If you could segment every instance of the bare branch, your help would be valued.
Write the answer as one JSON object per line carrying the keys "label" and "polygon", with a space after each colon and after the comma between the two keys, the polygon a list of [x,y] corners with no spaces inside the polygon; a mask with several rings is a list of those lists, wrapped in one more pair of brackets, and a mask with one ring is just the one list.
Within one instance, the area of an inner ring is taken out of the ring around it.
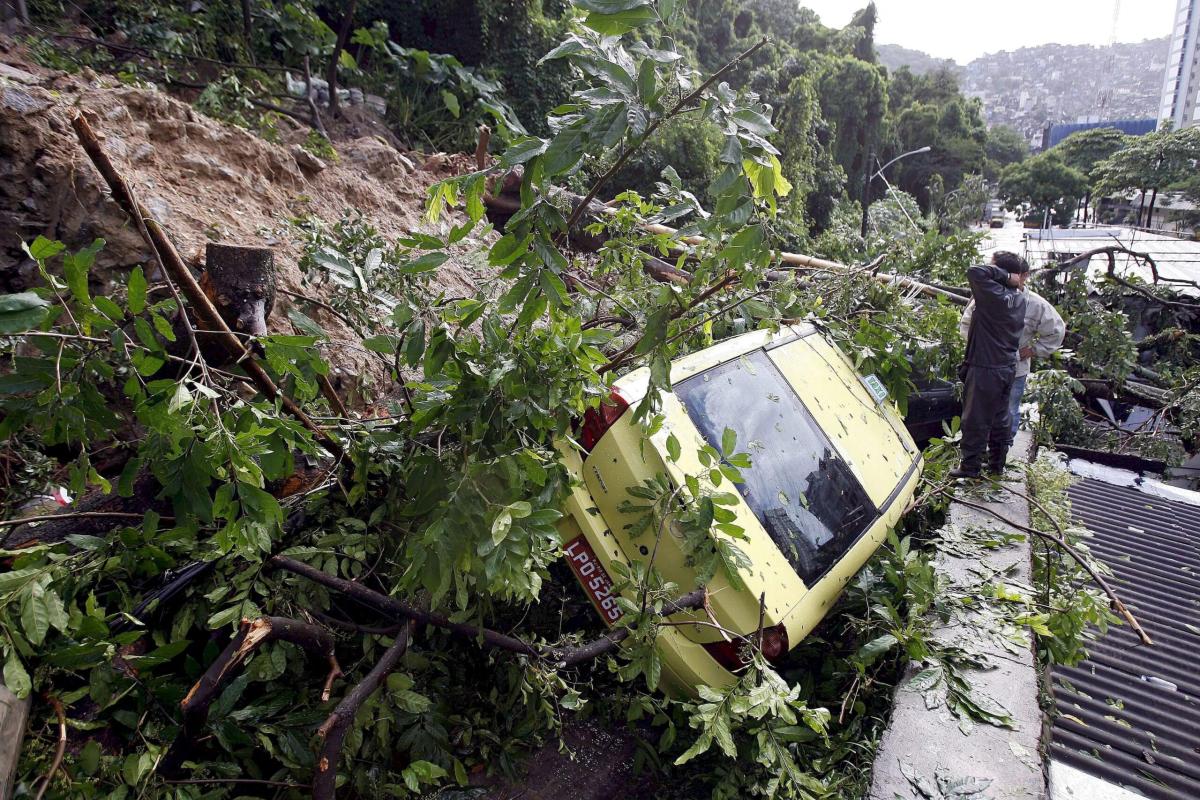
{"label": "bare branch", "polygon": [[316,732],[323,741],[312,789],[314,800],[333,800],[336,793],[336,778],[343,742],[359,709],[396,667],[407,649],[410,639],[409,629],[405,625],[380,660],[338,705]]}

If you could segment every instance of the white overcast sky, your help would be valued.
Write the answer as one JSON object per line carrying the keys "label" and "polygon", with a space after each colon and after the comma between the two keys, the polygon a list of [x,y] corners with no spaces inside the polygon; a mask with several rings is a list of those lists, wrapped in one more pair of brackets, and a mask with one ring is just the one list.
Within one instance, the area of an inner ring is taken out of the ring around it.
{"label": "white overcast sky", "polygon": [[[1112,39],[1114,0],[910,0],[876,0],[879,20],[876,30],[876,42],[901,45],[964,64],[982,54],[1048,43],[1105,45]],[[1123,42],[1135,42],[1169,35],[1178,0],[1121,0],[1116,40]],[[801,4],[815,10],[827,26],[840,27],[845,25],[856,10],[866,5],[867,0],[801,0]]]}

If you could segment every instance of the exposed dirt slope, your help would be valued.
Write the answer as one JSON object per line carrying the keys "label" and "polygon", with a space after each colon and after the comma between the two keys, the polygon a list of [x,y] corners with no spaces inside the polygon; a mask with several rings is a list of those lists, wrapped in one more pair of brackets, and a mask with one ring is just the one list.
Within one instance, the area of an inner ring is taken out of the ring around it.
{"label": "exposed dirt slope", "polygon": [[[389,239],[420,227],[426,189],[437,180],[468,169],[465,156],[402,154],[365,124],[339,126],[338,159],[321,164],[288,140],[301,140],[307,129],[283,120],[283,144],[270,143],[247,131],[200,115],[189,105],[155,89],[126,86],[111,77],[85,71],[77,75],[48,71],[31,63],[20,46],[0,36],[0,292],[24,289],[36,280],[33,265],[21,252],[20,243],[41,234],[77,248],[100,236],[108,242],[95,269],[96,290],[109,277],[123,281],[122,273],[152,257],[117,205],[102,193],[101,181],[77,143],[69,123],[78,112],[86,113],[114,162],[135,188],[140,200],[167,229],[185,259],[199,266],[207,241],[275,247],[280,286],[298,291],[301,277],[296,265],[303,247],[298,232],[286,223],[289,218],[312,216],[333,223],[348,209],[360,209]],[[442,268],[439,279],[450,294],[468,294],[478,283],[469,253],[479,245],[468,240]],[[286,321],[287,297],[281,296],[271,320],[272,330],[290,330]],[[319,319],[336,334],[337,322],[327,317]]]}

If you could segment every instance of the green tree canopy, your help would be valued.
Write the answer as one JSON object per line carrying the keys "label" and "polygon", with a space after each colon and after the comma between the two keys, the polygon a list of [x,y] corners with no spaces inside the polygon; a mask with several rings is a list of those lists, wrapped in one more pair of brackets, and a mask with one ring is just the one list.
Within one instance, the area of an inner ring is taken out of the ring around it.
{"label": "green tree canopy", "polygon": [[1012,127],[1004,125],[993,126],[988,130],[985,150],[988,161],[988,176],[992,178],[998,177],[1000,171],[1010,164],[1020,162],[1029,156],[1029,144],[1023,135]]}
{"label": "green tree canopy", "polygon": [[1066,164],[1058,153],[1051,150],[1005,168],[1001,174],[999,192],[1009,210],[1026,210],[1033,219],[1041,218],[1047,211],[1052,212],[1053,222],[1057,224],[1065,224],[1074,212],[1078,199],[1086,192],[1087,182],[1082,172]]}
{"label": "green tree canopy", "polygon": [[1111,157],[1129,145],[1134,138],[1114,128],[1096,128],[1075,133],[1069,136],[1054,148],[1068,165],[1083,172],[1090,182],[1096,180],[1094,172],[1097,164]]}

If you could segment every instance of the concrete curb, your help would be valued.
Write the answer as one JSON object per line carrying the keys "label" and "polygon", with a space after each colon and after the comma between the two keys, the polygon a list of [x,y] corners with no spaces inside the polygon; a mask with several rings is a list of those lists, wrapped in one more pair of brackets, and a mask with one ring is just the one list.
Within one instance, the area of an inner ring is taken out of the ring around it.
{"label": "concrete curb", "polygon": [[[876,755],[870,799],[875,800],[925,800],[942,796],[938,782],[973,778],[991,784],[974,797],[1002,800],[1044,800],[1047,796],[1040,746],[1042,719],[1039,703],[1039,685],[1031,632],[1021,632],[1024,641],[1015,654],[993,642],[985,619],[971,616],[938,629],[935,636],[943,643],[970,643],[973,650],[985,652],[995,666],[991,669],[966,671],[965,676],[972,686],[1002,704],[1014,719],[1014,728],[1006,729],[984,724],[964,725],[941,703],[929,709],[921,693],[902,688],[921,665],[911,664],[894,697],[893,715]],[[939,552],[935,564],[960,590],[975,584],[979,567],[1003,572],[1015,583],[1027,585],[1031,582],[1031,544],[1028,540],[994,548],[975,546],[968,552]],[[957,529],[976,527],[992,530],[1013,530],[990,515],[952,502],[948,521]],[[1028,502],[1015,494],[1003,493],[999,503],[970,498],[1020,525],[1029,523]],[[1033,447],[1030,434],[1021,431],[1013,448],[1013,458],[1027,462]],[[1025,493],[1024,477],[1005,484]]]}

